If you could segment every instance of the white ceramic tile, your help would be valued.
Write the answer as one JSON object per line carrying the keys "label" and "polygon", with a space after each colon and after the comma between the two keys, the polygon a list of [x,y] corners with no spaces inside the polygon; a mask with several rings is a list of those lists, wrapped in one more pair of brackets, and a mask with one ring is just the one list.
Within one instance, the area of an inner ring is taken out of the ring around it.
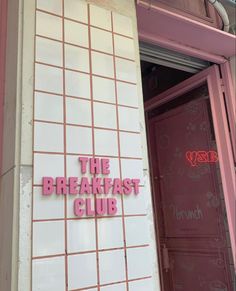
{"label": "white ceramic tile", "polygon": [[71,98],[67,97],[66,100],[66,117],[67,123],[74,124],[82,125],[86,125],[90,126],[92,121],[91,112],[91,102],[86,100]]}
{"label": "white ceramic tile", "polygon": [[67,95],[81,97],[90,99],[90,79],[89,75],[66,70],[65,75],[65,90]]}
{"label": "white ceramic tile", "polygon": [[91,45],[92,49],[98,50],[100,51],[109,53],[113,53],[113,47],[112,36],[111,32],[109,32],[99,29],[91,27]]}
{"label": "white ceramic tile", "polygon": [[34,154],[34,184],[42,184],[42,177],[63,177],[64,175],[64,157],[63,155],[49,154]]}
{"label": "white ceramic tile", "polygon": [[33,225],[33,256],[45,256],[50,255],[63,254],[65,251],[65,243],[64,245],[65,237],[64,239],[65,233],[65,228],[64,221],[48,221],[46,222],[34,222]]}
{"label": "white ceramic tile", "polygon": [[153,284],[153,280],[151,279],[144,279],[146,280],[141,280],[133,281],[129,282],[129,291],[139,291],[150,290],[154,290]]}
{"label": "white ceramic tile", "polygon": [[97,127],[101,127],[115,129],[117,128],[116,108],[114,104],[113,105],[101,103],[94,102],[93,107],[94,105],[94,126]]}
{"label": "white ceramic tile", "polygon": [[85,72],[89,72],[89,53],[87,49],[77,47],[70,45],[65,45],[65,64],[66,68],[73,69]]}
{"label": "white ceramic tile", "polygon": [[150,243],[149,232],[149,226],[147,222],[147,217],[144,217],[139,216],[135,217],[129,217],[125,218],[126,239],[127,245],[128,246],[135,246],[148,244]]}
{"label": "white ceramic tile", "polygon": [[67,126],[66,129],[67,141],[66,139],[67,148],[67,152],[69,153],[73,153],[80,154],[78,153],[85,154],[91,154],[92,152],[92,132],[91,128],[87,128],[75,126]]}
{"label": "white ceramic tile", "polygon": [[36,34],[48,37],[55,39],[62,40],[62,18],[45,13],[37,11],[36,18]]}
{"label": "white ceramic tile", "polygon": [[143,164],[142,160],[128,159],[121,159],[122,176],[124,177],[128,177],[132,179],[139,179],[141,180],[141,184],[143,184]]}
{"label": "white ceramic tile", "polygon": [[86,1],[80,0],[66,0],[64,1],[65,17],[66,17],[79,21],[86,23],[88,23],[88,12],[87,5]]}
{"label": "white ceramic tile", "polygon": [[58,66],[62,66],[63,61],[62,50],[62,43],[57,41],[50,40],[42,37],[36,37],[36,61],[54,65]]}
{"label": "white ceramic tile", "polygon": [[37,119],[47,121],[63,122],[63,97],[61,96],[43,93],[37,92],[35,92],[35,111],[34,115],[35,119]]}
{"label": "white ceramic tile", "polygon": [[63,257],[55,257],[53,258],[49,258],[43,259],[33,260],[32,265],[32,291],[48,291],[50,290],[65,291],[65,258]]}
{"label": "white ceramic tile", "polygon": [[113,80],[111,80],[104,78],[93,76],[93,96],[94,100],[97,100],[106,102],[115,103],[116,99],[115,94],[115,85]]}
{"label": "white ceramic tile", "polygon": [[117,218],[113,217],[115,218],[106,218],[98,219],[98,235],[99,249],[103,249],[114,248],[123,247],[124,245],[123,233],[122,220],[121,218]]}
{"label": "white ceramic tile", "polygon": [[95,154],[98,155],[103,155],[116,156],[119,154],[118,153],[117,132],[108,130],[105,130],[95,129]]}
{"label": "white ceramic tile", "polygon": [[132,19],[128,17],[117,13],[113,13],[113,18],[114,32],[131,37],[133,36],[132,21]]}
{"label": "white ceramic tile", "polygon": [[133,61],[126,60],[118,58],[115,59],[116,63],[116,75],[118,80],[128,81],[129,82],[136,83],[137,81],[137,72],[136,63]]}
{"label": "white ceramic tile", "polygon": [[68,286],[69,290],[74,289],[84,288],[87,287],[97,285],[97,272],[96,253],[87,253],[89,254],[73,255],[68,257]]}
{"label": "white ceramic tile", "polygon": [[114,38],[115,54],[117,56],[123,57],[134,60],[135,58],[135,54],[134,43],[133,39],[131,39],[118,35],[114,35]]}
{"label": "white ceramic tile", "polygon": [[110,251],[100,252],[99,255],[100,276],[100,280],[101,284],[103,284],[122,281],[125,280],[125,262],[124,251],[122,250],[113,250],[115,251]]}
{"label": "white ceramic tile", "polygon": [[33,200],[33,219],[53,219],[64,218],[64,196],[62,195],[42,195],[42,187],[34,187]]}
{"label": "white ceramic tile", "polygon": [[128,276],[129,280],[138,278],[151,276],[152,272],[152,261],[150,253],[150,247],[141,247],[139,248],[133,248],[127,249],[127,253],[128,271]]}
{"label": "white ceramic tile", "polygon": [[62,14],[62,1],[60,0],[52,0],[48,1],[42,0],[37,0],[37,8],[41,10],[47,11],[55,14],[60,15]]}
{"label": "white ceramic tile", "polygon": [[96,52],[92,52],[92,70],[93,74],[99,75],[102,76],[114,78],[114,66],[113,57],[105,54]]}
{"label": "white ceramic tile", "polygon": [[35,122],[34,125],[34,150],[36,151],[57,152],[63,152],[64,150],[64,136],[63,125],[46,123],[40,122]]}
{"label": "white ceramic tile", "polygon": [[124,198],[124,212],[126,215],[141,214],[146,214],[147,212],[147,202],[148,198],[147,195],[148,195],[144,187],[140,187],[140,193],[137,195],[125,195]]}
{"label": "white ceramic tile", "polygon": [[123,132],[120,132],[120,155],[123,157],[139,158],[142,157],[141,141],[141,137],[140,134]]}
{"label": "white ceramic tile", "polygon": [[123,107],[119,106],[118,110],[119,112],[119,126],[120,130],[124,130],[131,131],[140,132],[139,119],[140,121],[139,115],[139,111],[140,110],[131,108]]}
{"label": "white ceramic tile", "polygon": [[104,29],[111,30],[111,13],[110,11],[97,6],[91,5],[90,6],[90,19],[91,25],[99,27]]}
{"label": "white ceramic tile", "polygon": [[[81,168],[80,164],[78,160],[79,157],[75,155],[67,155],[67,176],[72,177],[76,177],[80,178],[84,176],[91,178],[93,175],[89,173],[89,166],[86,173],[84,174],[81,173]],[[89,158],[93,156],[88,156]]]}
{"label": "white ceramic tile", "polygon": [[[74,214],[74,202],[76,198],[76,197],[72,195],[68,195],[70,196],[67,196],[67,217],[70,218],[77,218],[79,217]],[[91,199],[91,205],[94,205],[94,194],[92,197],[90,194],[89,198]],[[79,198],[83,198],[84,199],[88,198],[88,195],[86,194],[82,195],[80,195]],[[88,219],[84,217],[89,217],[93,218],[93,216],[89,216],[85,214],[84,214],[83,218]]]}
{"label": "white ceramic tile", "polygon": [[78,45],[86,47],[88,47],[88,26],[84,24],[73,22],[75,21],[65,20],[65,42],[67,42]]}
{"label": "white ceramic tile", "polygon": [[59,93],[59,94],[63,92],[63,76],[62,69],[60,69],[44,65],[39,64],[35,64],[35,89],[54,93]]}
{"label": "white ceramic tile", "polygon": [[96,245],[95,224],[95,220],[93,219],[81,219],[77,220],[71,220],[67,222],[67,238],[68,252],[71,253],[94,250],[96,249]]}
{"label": "white ceramic tile", "polygon": [[137,85],[130,84],[122,82],[117,82],[117,92],[118,104],[123,105],[138,107],[139,105],[138,98]]}
{"label": "white ceramic tile", "polygon": [[127,291],[126,286],[126,284],[124,283],[120,283],[122,284],[116,284],[103,287],[100,288],[101,291]]}

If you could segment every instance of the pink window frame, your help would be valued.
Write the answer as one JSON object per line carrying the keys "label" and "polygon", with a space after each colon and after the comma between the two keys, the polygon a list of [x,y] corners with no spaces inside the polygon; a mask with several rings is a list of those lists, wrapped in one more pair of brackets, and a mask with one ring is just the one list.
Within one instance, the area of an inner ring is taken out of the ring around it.
{"label": "pink window frame", "polygon": [[0,175],[2,171],[2,158],[3,152],[2,154],[3,148],[3,107],[4,103],[5,83],[5,69],[6,53],[6,49],[7,29],[7,0],[0,0],[0,65],[0,116]]}

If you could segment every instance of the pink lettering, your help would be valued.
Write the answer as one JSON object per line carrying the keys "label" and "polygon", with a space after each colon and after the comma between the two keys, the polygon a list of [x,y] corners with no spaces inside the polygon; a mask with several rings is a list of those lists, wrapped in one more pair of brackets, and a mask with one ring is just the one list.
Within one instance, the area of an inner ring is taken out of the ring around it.
{"label": "pink lettering", "polygon": [[87,166],[88,160],[88,158],[86,157],[79,157],[79,161],[81,164],[81,171],[83,175],[84,173],[85,175]]}
{"label": "pink lettering", "polygon": [[53,182],[54,181],[52,177],[43,177],[43,195],[51,195],[53,192],[54,191]]}
{"label": "pink lettering", "polygon": [[139,189],[140,179],[132,179],[132,180],[134,191],[135,194],[139,194]]}
{"label": "pink lettering", "polygon": [[187,151],[186,153],[186,157],[189,162],[190,162],[192,166],[196,166],[197,154],[197,152],[196,151],[192,151],[191,153],[191,151]]}
{"label": "pink lettering", "polygon": [[102,159],[101,158],[102,170],[102,174],[106,175],[109,174],[110,174],[110,170],[109,167],[110,167],[109,163],[109,159],[104,159],[106,158]]}
{"label": "pink lettering", "polygon": [[77,216],[81,217],[83,216],[85,211],[83,209],[79,208],[84,205],[84,199],[78,198],[76,200],[75,198],[74,205],[74,214]]}
{"label": "pink lettering", "polygon": [[132,191],[131,179],[127,178],[123,180],[123,188],[124,194],[130,194]]}
{"label": "pink lettering", "polygon": [[112,193],[115,194],[121,194],[123,193],[122,188],[122,183],[121,179],[117,178],[115,179],[114,180],[113,185],[113,189]]}
{"label": "pink lettering", "polygon": [[101,180],[103,179],[99,178],[92,178],[92,193],[95,194],[100,194],[102,193]]}
{"label": "pink lettering", "polygon": [[97,215],[104,215],[106,213],[107,209],[107,199],[101,198],[97,198],[96,201],[96,211]]}
{"label": "pink lettering", "polygon": [[209,162],[217,162],[218,160],[218,155],[216,151],[209,151],[208,156],[209,154]]}
{"label": "pink lettering", "polygon": [[64,177],[57,177],[56,180],[56,194],[60,195],[61,194],[67,194],[66,178]]}
{"label": "pink lettering", "polygon": [[78,194],[78,178],[76,177],[70,177],[69,180],[69,193],[72,194]]}
{"label": "pink lettering", "polygon": [[108,207],[108,214],[111,215],[115,215],[117,212],[117,200],[114,198],[109,198],[107,199]]}
{"label": "pink lettering", "polygon": [[86,214],[89,216],[94,216],[95,214],[95,212],[92,208],[92,202],[91,198],[87,198],[86,201]]}
{"label": "pink lettering", "polygon": [[88,179],[87,177],[82,177],[81,180],[80,190],[80,194],[91,194],[91,191]]}
{"label": "pink lettering", "polygon": [[99,158],[91,158],[90,161],[90,173],[93,174],[100,174],[101,169],[100,168],[100,162]]}

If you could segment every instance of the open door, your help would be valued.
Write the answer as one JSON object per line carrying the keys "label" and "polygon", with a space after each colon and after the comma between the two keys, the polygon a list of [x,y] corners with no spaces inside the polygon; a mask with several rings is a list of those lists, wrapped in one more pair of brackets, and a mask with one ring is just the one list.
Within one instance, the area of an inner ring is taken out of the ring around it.
{"label": "open door", "polygon": [[159,244],[159,253],[161,269],[162,286],[164,291],[180,290],[185,291],[233,291],[233,283],[235,260],[235,178],[233,157],[223,96],[221,88],[221,81],[218,66],[213,66],[197,74],[146,102],[145,107],[147,119],[150,161],[152,174],[153,196],[155,212],[157,240]]}

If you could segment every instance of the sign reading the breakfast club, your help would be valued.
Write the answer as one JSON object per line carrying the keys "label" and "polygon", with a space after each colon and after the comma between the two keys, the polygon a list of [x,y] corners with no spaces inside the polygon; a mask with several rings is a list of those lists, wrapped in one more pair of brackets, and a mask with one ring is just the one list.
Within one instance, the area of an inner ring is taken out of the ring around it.
{"label": "sign reading the breakfast club", "polygon": [[[78,171],[80,166],[82,175],[89,173],[94,176],[90,178],[84,176],[80,178],[76,177],[42,177],[43,186],[42,189],[42,194],[46,196],[53,195],[73,195],[76,197],[74,201],[74,214],[79,217],[85,216],[106,215],[104,214],[113,215],[117,214],[117,202],[116,195],[139,195],[139,189],[140,179],[133,179],[127,178],[123,179],[117,178],[109,178],[110,170],[110,160],[106,158],[98,158],[78,157]],[[98,195],[104,194],[106,195],[111,193],[113,198],[102,198]],[[95,203],[93,203],[92,195],[96,195]],[[86,194],[86,198],[82,198],[78,196]]]}

